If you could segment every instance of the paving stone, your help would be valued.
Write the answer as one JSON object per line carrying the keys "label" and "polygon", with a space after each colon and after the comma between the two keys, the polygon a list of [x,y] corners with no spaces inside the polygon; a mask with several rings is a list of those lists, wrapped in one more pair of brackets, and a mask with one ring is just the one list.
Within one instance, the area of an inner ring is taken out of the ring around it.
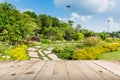
{"label": "paving stone", "polygon": [[[53,49],[53,47],[50,47],[46,49],[48,50],[44,50],[42,53],[42,49],[41,46],[34,46],[36,47],[31,47],[27,49],[28,51],[28,53],[31,58],[30,60],[40,60],[37,52],[34,52],[38,50],[39,54],[44,57],[42,58],[45,60],[50,60],[46,57],[45,56],[44,54],[48,54],[49,57],[53,59],[51,60],[62,60],[58,58],[55,54],[51,54]],[[43,54],[43,52],[44,52],[44,53]]]}
{"label": "paving stone", "polygon": [[46,54],[49,54],[53,51],[42,51]]}
{"label": "paving stone", "polygon": [[44,60],[50,60],[46,57],[43,57]]}
{"label": "paving stone", "polygon": [[52,57],[52,60],[62,60],[60,59],[54,54],[50,54],[48,55],[51,59]]}
{"label": "paving stone", "polygon": [[40,46],[35,46],[35,48],[40,49],[42,47]]}
{"label": "paving stone", "polygon": [[26,50],[30,51],[36,51],[38,49],[34,48],[31,47]]}
{"label": "paving stone", "polygon": [[29,56],[32,57],[38,57],[38,53],[36,52],[28,52]]}

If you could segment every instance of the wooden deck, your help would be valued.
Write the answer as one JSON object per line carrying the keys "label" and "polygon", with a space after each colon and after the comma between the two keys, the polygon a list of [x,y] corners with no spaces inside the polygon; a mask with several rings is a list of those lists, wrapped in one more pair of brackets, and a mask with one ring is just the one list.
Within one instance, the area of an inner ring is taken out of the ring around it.
{"label": "wooden deck", "polygon": [[120,61],[0,61],[0,80],[120,80]]}

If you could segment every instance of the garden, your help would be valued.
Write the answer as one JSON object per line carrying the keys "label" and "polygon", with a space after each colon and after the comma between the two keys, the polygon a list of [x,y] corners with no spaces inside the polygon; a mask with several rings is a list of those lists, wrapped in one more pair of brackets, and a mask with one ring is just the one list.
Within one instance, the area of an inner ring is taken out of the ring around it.
{"label": "garden", "polygon": [[[61,21],[57,18],[49,15],[43,14],[39,14],[39,15],[34,12],[29,11],[21,12],[15,8],[12,4],[6,3],[0,3],[0,60],[31,60],[31,55],[30,57],[28,48],[33,47],[39,46],[40,49],[38,49],[33,52],[38,54],[38,59],[43,60],[45,60],[44,57],[48,58],[48,60],[54,60],[54,59],[50,57],[48,53],[46,53],[47,48],[51,48],[50,50],[50,54],[55,55],[61,60],[119,60],[120,58],[120,30],[115,32],[96,32],[86,29],[85,29],[79,24],[75,27],[73,27],[73,20],[72,22],[70,19],[68,23]],[[42,55],[40,54],[40,50],[44,54]]]}

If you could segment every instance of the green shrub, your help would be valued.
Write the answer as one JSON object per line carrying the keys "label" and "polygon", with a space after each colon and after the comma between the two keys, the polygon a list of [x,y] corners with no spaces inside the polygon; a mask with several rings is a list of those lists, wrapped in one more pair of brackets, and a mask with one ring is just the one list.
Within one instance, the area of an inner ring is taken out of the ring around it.
{"label": "green shrub", "polygon": [[70,53],[59,53],[55,55],[59,56],[57,57],[63,60],[71,60],[72,58],[72,54]]}
{"label": "green shrub", "polygon": [[111,42],[109,43],[114,42],[114,39],[112,38],[106,38],[105,41],[107,42]]}
{"label": "green shrub", "polygon": [[73,45],[69,46],[71,45],[66,45],[68,46],[56,46],[53,50],[54,53],[60,58],[66,60],[72,59],[72,53],[74,52],[75,48],[75,46]]}
{"label": "green shrub", "polygon": [[5,42],[0,42],[0,60],[3,60],[2,56],[4,56],[4,51],[10,49],[14,47]]}
{"label": "green shrub", "polygon": [[105,40],[107,38],[108,34],[105,32],[103,32],[98,35],[100,36],[102,40]]}
{"label": "green shrub", "polygon": [[84,35],[81,33],[77,33],[78,39],[76,40],[79,40],[84,39]]}
{"label": "green shrub", "polygon": [[75,47],[79,49],[81,49],[85,47],[85,45],[81,43],[82,44],[76,44]]}
{"label": "green shrub", "polygon": [[59,53],[64,50],[63,47],[59,46],[55,46],[53,50],[51,50],[55,53]]}
{"label": "green shrub", "polygon": [[101,38],[97,37],[89,37],[85,39],[84,44],[88,46],[93,46],[97,44],[101,41]]}
{"label": "green shrub", "polygon": [[65,53],[72,53],[75,49],[75,47],[73,46],[67,46],[63,47],[64,50],[60,52]]}
{"label": "green shrub", "polygon": [[50,43],[52,41],[49,39],[41,39],[41,42],[44,43]]}

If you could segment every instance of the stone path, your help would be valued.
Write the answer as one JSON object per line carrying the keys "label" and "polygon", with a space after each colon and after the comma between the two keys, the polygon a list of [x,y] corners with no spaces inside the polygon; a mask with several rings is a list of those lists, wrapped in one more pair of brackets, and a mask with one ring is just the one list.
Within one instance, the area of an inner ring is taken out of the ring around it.
{"label": "stone path", "polygon": [[35,47],[30,47],[26,50],[28,50],[29,57],[30,55],[30,60],[62,60],[60,59],[53,53],[52,52],[53,49],[54,48],[50,47],[46,49],[44,49],[40,46],[33,46]]}

